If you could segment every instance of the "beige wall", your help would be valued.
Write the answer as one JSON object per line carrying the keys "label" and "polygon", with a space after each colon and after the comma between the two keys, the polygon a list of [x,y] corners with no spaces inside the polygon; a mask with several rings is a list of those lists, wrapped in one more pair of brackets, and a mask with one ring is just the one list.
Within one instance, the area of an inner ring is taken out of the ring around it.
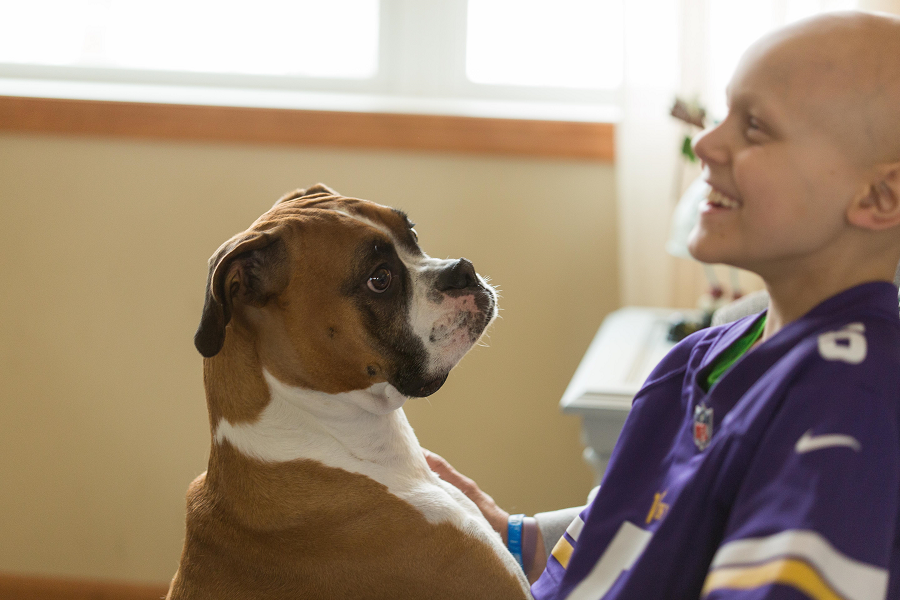
{"label": "beige wall", "polygon": [[341,192],[405,208],[417,223],[423,245],[434,257],[467,256],[502,289],[502,318],[491,328],[488,347],[477,347],[433,398],[409,402],[407,412],[423,445],[444,454],[510,509],[529,513],[580,502],[592,478],[580,458],[577,419],[560,415],[556,404],[603,315],[617,307],[616,220],[612,166],[549,160],[454,155],[228,146],[0,135],[0,482],[0,571],[157,581],[167,580],[175,570],[183,536],[184,492],[190,480],[205,469],[209,435],[201,381],[201,359],[191,344],[203,301],[207,258],[223,240],[245,227],[283,192],[322,180]]}

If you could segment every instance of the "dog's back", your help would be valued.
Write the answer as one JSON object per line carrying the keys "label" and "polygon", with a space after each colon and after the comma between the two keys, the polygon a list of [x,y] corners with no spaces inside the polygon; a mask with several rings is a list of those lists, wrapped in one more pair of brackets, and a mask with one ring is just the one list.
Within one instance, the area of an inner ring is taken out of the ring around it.
{"label": "dog's back", "polygon": [[[448,600],[452,599],[519,600],[525,597],[521,583],[497,557],[496,550],[449,522],[432,524],[414,507],[387,492],[384,486],[364,476],[323,466],[310,460],[278,465],[257,465],[259,477],[271,492],[270,482],[277,481],[284,495],[276,500],[257,497],[252,488],[219,490],[210,489],[228,484],[199,477],[191,486],[188,497],[187,538],[181,564],[168,596],[169,600],[227,599],[411,599]],[[246,460],[227,447],[222,449],[234,461]],[[248,501],[257,508],[251,513],[244,510]]]}

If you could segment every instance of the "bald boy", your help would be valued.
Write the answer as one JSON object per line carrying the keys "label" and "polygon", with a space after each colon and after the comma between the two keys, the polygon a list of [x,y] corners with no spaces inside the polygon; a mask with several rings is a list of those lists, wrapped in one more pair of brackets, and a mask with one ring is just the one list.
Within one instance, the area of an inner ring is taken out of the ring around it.
{"label": "bald boy", "polygon": [[694,139],[695,150],[704,162],[705,176],[715,192],[688,244],[694,257],[704,262],[730,264],[756,272],[764,279],[772,299],[765,330],[764,340],[826,299],[857,284],[877,280],[891,281],[900,257],[897,196],[900,153],[900,19],[864,13],[827,14],[775,32],[754,44],[741,60],[728,89],[729,113],[725,121]]}
{"label": "bald boy", "polygon": [[[832,13],[791,25],[761,39],[745,53],[728,88],[729,113],[723,121],[693,141],[711,189],[689,243],[690,252],[702,262],[731,264],[761,275],[771,298],[768,310],[730,324],[701,331],[678,344],[654,370],[636,397],[598,494],[567,529],[546,560],[538,547],[535,560],[547,564],[531,591],[537,600],[660,599],[900,599],[900,324],[897,288],[891,283],[900,258],[900,19],[861,13]],[[503,535],[519,526],[483,492],[437,457],[429,457],[434,470],[469,494]]]}

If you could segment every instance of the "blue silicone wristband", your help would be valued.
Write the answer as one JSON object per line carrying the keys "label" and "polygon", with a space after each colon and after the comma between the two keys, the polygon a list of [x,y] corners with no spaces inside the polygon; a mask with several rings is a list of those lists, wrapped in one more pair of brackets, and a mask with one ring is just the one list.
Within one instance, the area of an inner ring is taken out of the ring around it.
{"label": "blue silicone wristband", "polygon": [[523,514],[509,515],[507,526],[507,547],[520,566],[524,569],[522,554],[522,532],[525,515]]}

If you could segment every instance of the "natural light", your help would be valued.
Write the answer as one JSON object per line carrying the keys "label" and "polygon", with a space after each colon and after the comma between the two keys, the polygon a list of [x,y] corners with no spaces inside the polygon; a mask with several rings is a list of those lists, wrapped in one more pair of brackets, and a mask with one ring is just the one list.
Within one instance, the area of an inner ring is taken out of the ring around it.
{"label": "natural light", "polygon": [[[426,107],[428,102],[480,101],[566,104],[561,113],[571,120],[577,107],[612,107],[621,91],[625,66],[625,0],[416,0],[408,2],[381,0],[154,0],[0,0],[0,75],[13,95],[43,94],[143,100],[166,96],[170,101],[251,103],[332,108],[339,105],[367,110],[439,110]],[[675,48],[699,47],[692,68],[700,73],[688,93],[701,99],[715,119],[725,115],[724,90],[741,53],[755,39],[775,26],[825,10],[854,8],[857,0],[706,0],[698,39],[673,40],[679,29],[674,16],[645,20],[640,27],[660,30],[653,42],[630,47],[628,84],[679,86],[674,82],[684,76]],[[239,96],[253,90],[345,95],[286,99]],[[106,88],[74,88],[80,81],[121,85],[122,92]],[[196,100],[211,85],[230,90]],[[129,83],[145,84],[145,88],[123,91]],[[392,99],[383,103],[361,99],[365,96]],[[509,106],[489,114],[511,114]],[[475,110],[442,106],[441,110]]]}
{"label": "natural light", "polygon": [[366,78],[374,75],[378,68],[379,0],[256,0],[252,2],[229,0],[155,0],[151,3],[131,0],[31,0],[2,3],[3,17],[0,21],[0,62],[48,65],[267,75],[294,75],[313,77]]}
{"label": "natural light", "polygon": [[[722,117],[727,111],[724,92],[742,54],[755,40],[781,23],[788,23],[820,13],[823,9],[821,0],[762,0],[752,4],[744,2],[737,3],[732,0],[709,0],[709,48],[708,57],[710,73],[709,82],[709,91],[712,102],[711,108],[713,116]],[[856,0],[831,0],[826,3],[828,10],[849,10],[856,7]]]}
{"label": "natural light", "polygon": [[469,79],[475,83],[596,89],[614,89],[621,84],[623,59],[623,0],[501,0],[468,0],[468,14],[466,72]]}

